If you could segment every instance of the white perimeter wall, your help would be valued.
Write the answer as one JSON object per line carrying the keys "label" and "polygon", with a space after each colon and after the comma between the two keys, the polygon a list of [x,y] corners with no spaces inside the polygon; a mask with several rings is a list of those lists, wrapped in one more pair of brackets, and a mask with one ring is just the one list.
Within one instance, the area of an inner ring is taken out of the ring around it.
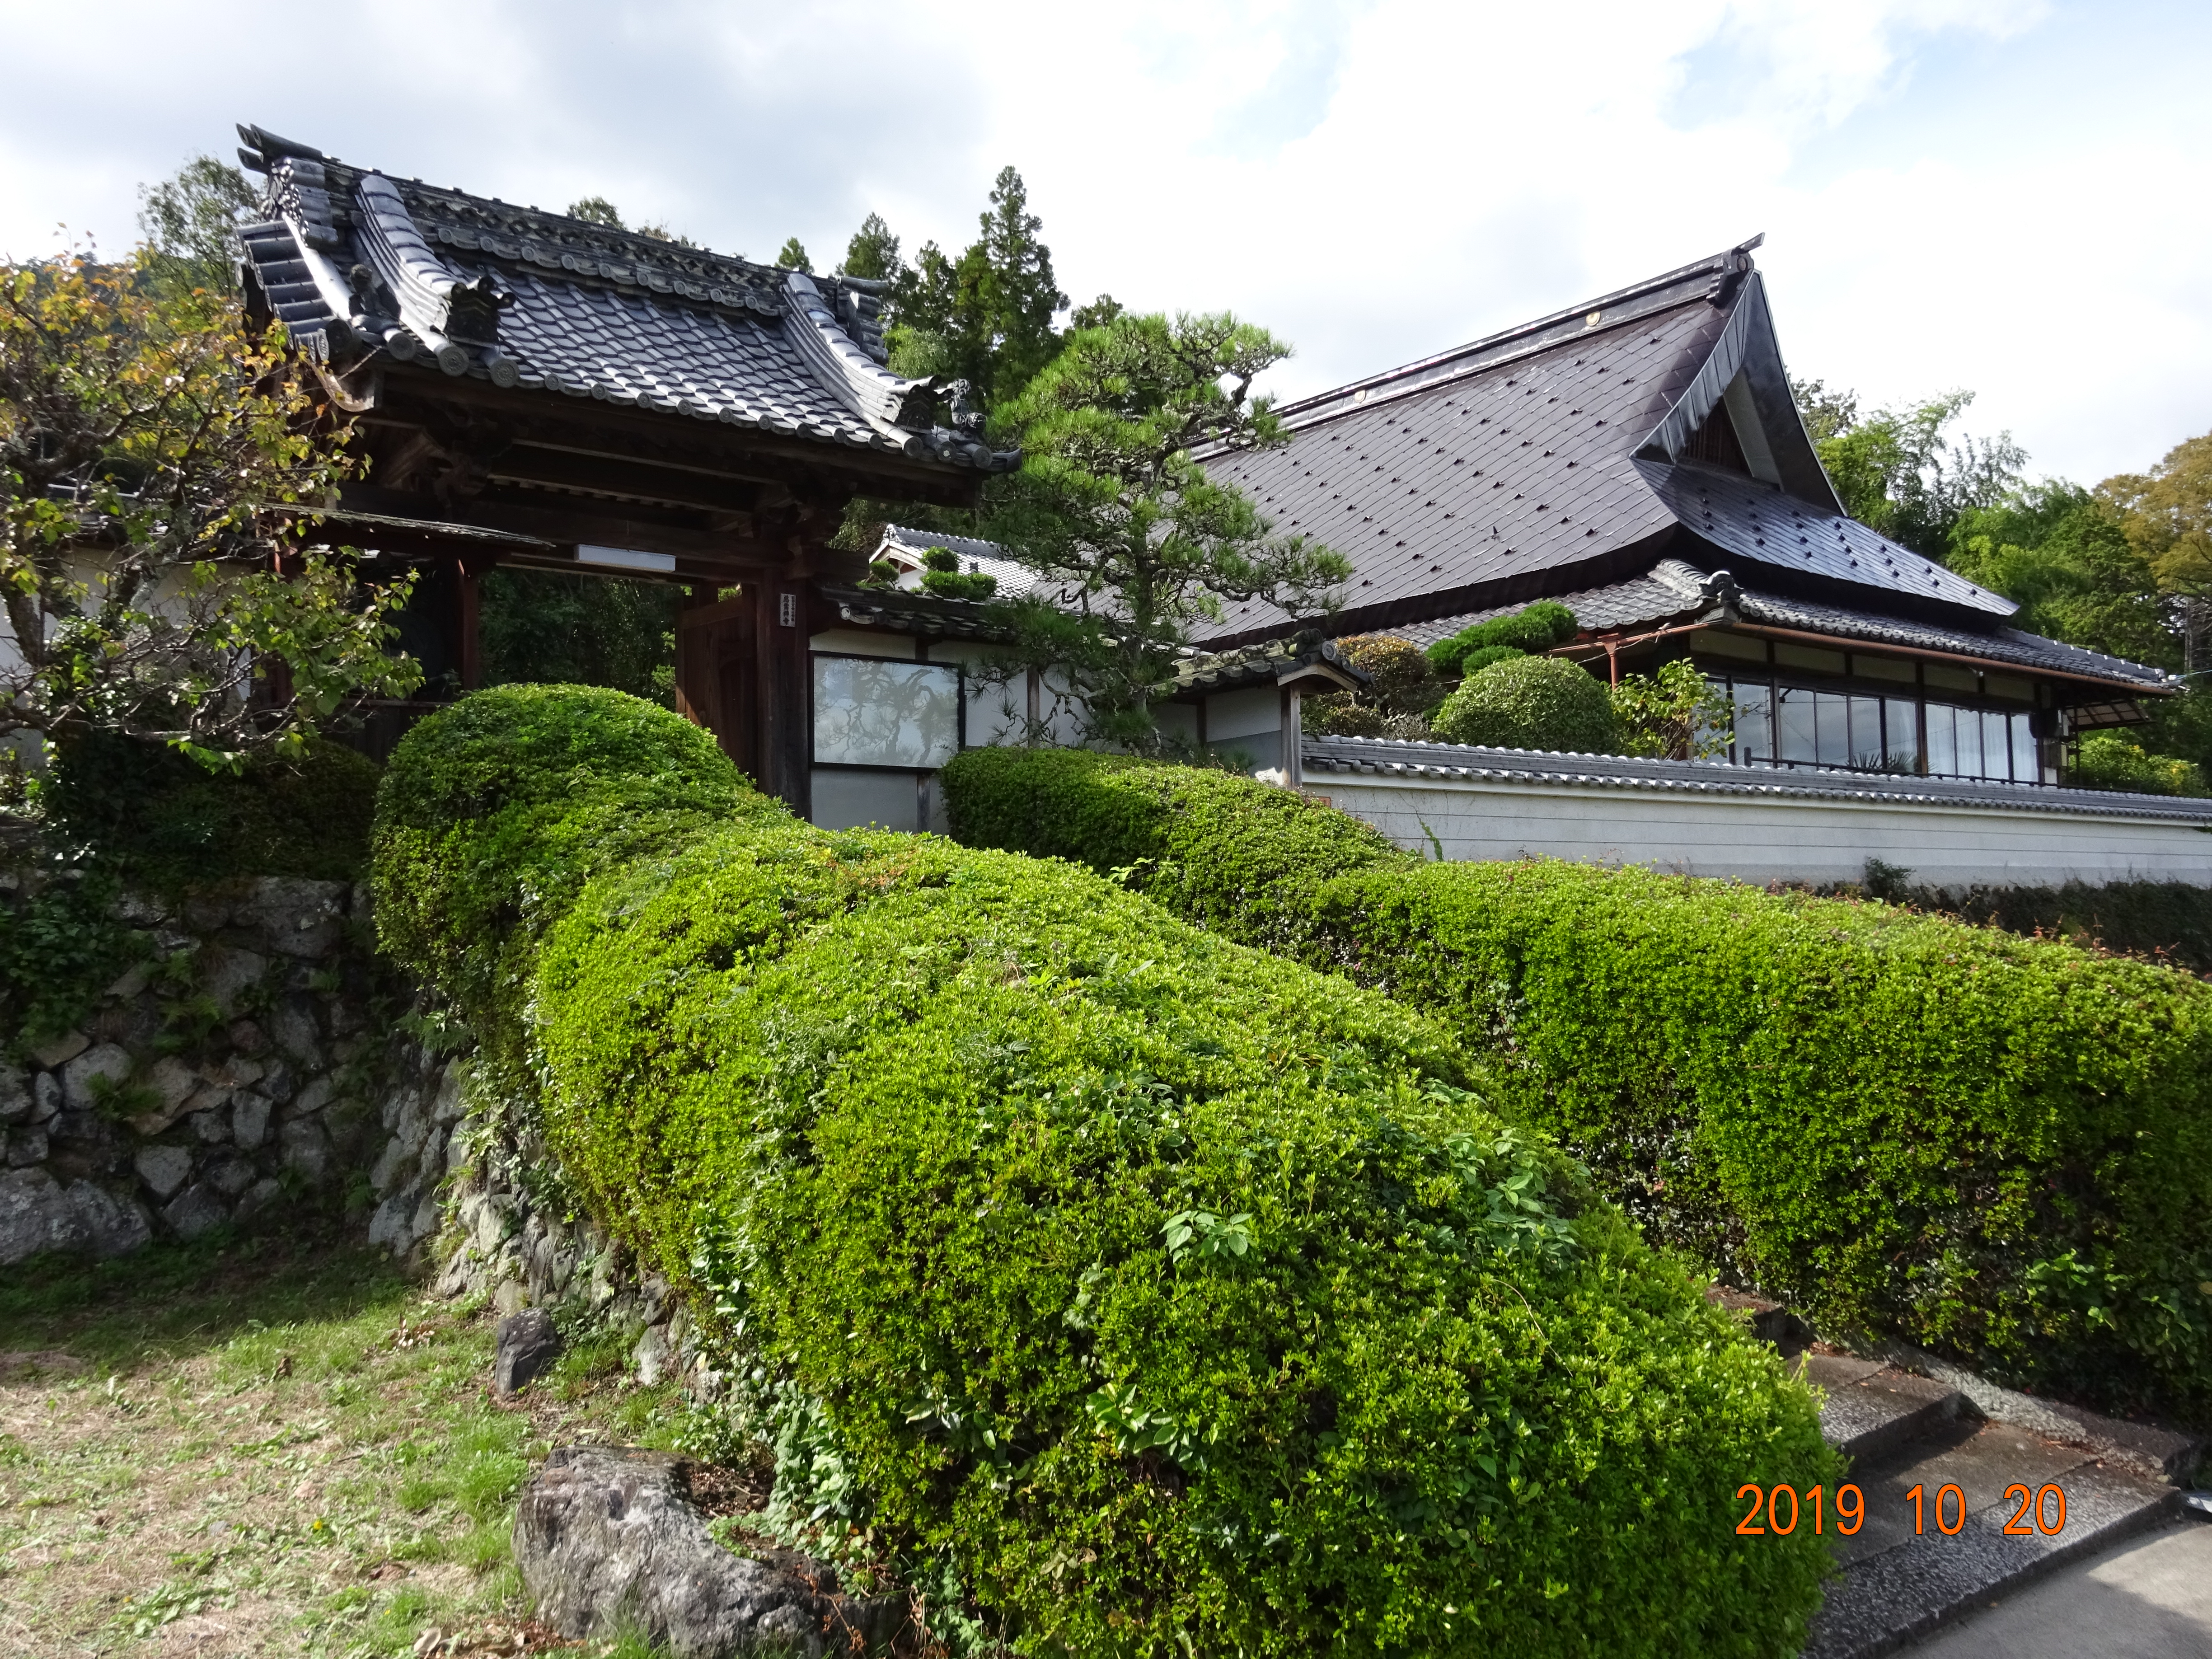
{"label": "white perimeter wall", "polygon": [[1610,866],[1632,864],[1681,874],[1732,878],[1755,884],[1861,882],[1870,857],[1911,870],[1913,883],[1949,888],[2148,880],[2212,885],[2212,834],[2186,823],[2056,812],[1901,803],[1769,798],[1515,781],[1418,781],[1398,783],[1309,771],[1306,792],[1373,823],[1406,849],[1455,860],[1504,860],[1534,854]]}

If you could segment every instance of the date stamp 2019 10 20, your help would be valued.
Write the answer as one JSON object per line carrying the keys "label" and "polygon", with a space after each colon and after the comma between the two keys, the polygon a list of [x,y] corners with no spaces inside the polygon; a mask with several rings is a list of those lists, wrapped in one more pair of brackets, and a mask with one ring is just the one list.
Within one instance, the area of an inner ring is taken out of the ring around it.
{"label": "date stamp 2019 10 20", "polygon": [[[1766,1488],[1747,1482],[1735,1494],[1739,1503],[1749,1498],[1749,1508],[1735,1529],[1739,1535],[1788,1535],[1808,1517],[1813,1533],[1824,1534],[1832,1511],[1833,1530],[1844,1536],[1856,1535],[1866,1520],[1865,1496],[1857,1485],[1847,1483],[1836,1486],[1831,1498],[1821,1486],[1810,1486],[1802,1492],[1785,1484]],[[2063,1487],[2050,1482],[2037,1489],[2016,1482],[2007,1488],[2004,1501],[2015,1506],[2001,1529],[2007,1534],[2057,1536],[2065,1525],[2067,1504]],[[1912,1508],[1914,1534],[1923,1535],[1930,1519],[1940,1534],[1951,1537],[1963,1531],[1969,1514],[1965,1493],[1956,1484],[1945,1483],[1929,1498],[1922,1486],[1913,1486],[1904,1496]],[[1787,1500],[1788,1521],[1784,1524],[1783,1503]]]}

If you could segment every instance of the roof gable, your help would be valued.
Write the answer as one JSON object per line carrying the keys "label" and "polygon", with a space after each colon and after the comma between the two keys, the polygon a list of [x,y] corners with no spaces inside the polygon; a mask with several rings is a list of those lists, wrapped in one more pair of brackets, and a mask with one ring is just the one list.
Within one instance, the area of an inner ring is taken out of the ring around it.
{"label": "roof gable", "polygon": [[477,379],[519,394],[564,394],[978,471],[1006,471],[1019,455],[990,451],[964,409],[941,424],[942,386],[889,371],[878,320],[879,284],[848,278],[817,278],[358,168],[259,129],[240,126],[246,164],[268,175],[267,221],[241,233],[248,270],[296,343],[317,361],[347,368],[380,360]]}
{"label": "roof gable", "polygon": [[[1382,628],[1624,580],[1671,551],[1701,561],[1771,565],[1797,580],[1882,589],[1917,606],[2002,617],[2017,606],[1886,540],[1843,514],[1792,401],[1763,284],[1744,246],[1428,360],[1282,407],[1290,441],[1273,450],[1205,456],[1210,471],[1246,489],[1281,532],[1305,534],[1345,555],[1354,568],[1335,628]],[[1214,639],[1261,636],[1295,623],[1275,607],[1255,601],[1231,608]],[[1698,437],[1724,421],[1741,472],[1700,463]]]}

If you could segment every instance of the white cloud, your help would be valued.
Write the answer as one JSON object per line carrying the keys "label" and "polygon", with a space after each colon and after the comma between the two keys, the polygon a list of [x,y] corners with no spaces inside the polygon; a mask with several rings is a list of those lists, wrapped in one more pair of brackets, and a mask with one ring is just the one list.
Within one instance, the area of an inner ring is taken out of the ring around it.
{"label": "white cloud", "polygon": [[[1293,393],[1372,372],[1714,251],[1763,228],[1784,340],[1796,367],[1891,399],[1957,385],[1978,389],[1977,426],[2012,428],[2045,467],[2088,478],[2145,463],[2212,420],[2212,228],[2191,212],[2212,138],[2189,52],[2211,37],[2122,10],[2054,10],[2033,0],[1692,0],[1672,5],[1251,0],[1052,9],[1000,3],[642,4],[398,0],[375,12],[272,13],[238,3],[109,7],[99,41],[61,8],[0,0],[12,67],[0,125],[0,247],[47,246],[56,219],[127,240],[135,181],[159,176],[244,118],[380,167],[550,207],[595,192],[716,246],[763,254],[795,231],[825,266],[865,211],[881,210],[907,241],[964,242],[1000,165],[1022,167],[1067,290],[1155,307],[1233,307],[1298,343],[1279,382]],[[2108,40],[2121,74],[2075,68]]]}

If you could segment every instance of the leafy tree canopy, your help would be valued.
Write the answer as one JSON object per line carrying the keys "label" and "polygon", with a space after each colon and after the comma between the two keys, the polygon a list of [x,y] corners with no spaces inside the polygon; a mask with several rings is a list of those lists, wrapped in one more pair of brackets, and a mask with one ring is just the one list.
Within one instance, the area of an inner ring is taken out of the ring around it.
{"label": "leafy tree canopy", "polygon": [[[910,265],[901,259],[901,241],[878,214],[870,213],[848,246],[844,273],[891,283],[885,318],[893,368],[903,374],[965,380],[988,408],[1010,403],[1060,349],[1061,336],[1055,320],[1069,302],[1057,287],[1049,248],[1039,239],[1042,221],[1030,210],[1026,185],[1016,168],[1006,167],[994,182],[975,241],[955,257],[931,240],[921,247]],[[1093,311],[1093,324],[1111,320],[1109,312]],[[1101,296],[1113,313],[1120,309]]]}
{"label": "leafy tree canopy", "polygon": [[607,198],[594,195],[572,203],[567,210],[568,216],[583,222],[617,230],[626,230],[627,227],[617,208]]}
{"label": "leafy tree canopy", "polygon": [[1828,390],[1821,381],[1792,381],[1793,394],[1823,465],[1850,516],[1928,558],[1943,557],[1953,526],[1967,510],[1995,505],[2020,483],[2027,453],[2005,433],[1984,441],[1950,430],[1974,395],[1958,390],[1911,405],[1861,416],[1855,392]]}
{"label": "leafy tree canopy", "polygon": [[850,240],[839,274],[868,280],[887,282],[897,276],[902,269],[900,255],[901,240],[880,216],[871,211]]}
{"label": "leafy tree canopy", "polygon": [[[253,337],[234,294],[199,287],[179,292],[169,254],[150,246],[118,265],[79,252],[55,261],[0,267],[0,584],[12,649],[0,657],[0,741],[25,733],[38,743],[94,731],[163,742],[209,765],[235,765],[253,753],[299,753],[307,735],[354,696],[404,694],[420,679],[416,664],[386,652],[409,580],[363,590],[347,554],[311,543],[314,510],[354,469],[337,414],[283,352],[281,331]],[[151,199],[189,202],[189,184]]]}
{"label": "leafy tree canopy", "polygon": [[2147,561],[2163,590],[2189,601],[2192,627],[2191,666],[2203,665],[2203,620],[2212,600],[2212,433],[2181,442],[2145,475],[2119,475],[2100,484],[2097,495],[2117,514],[2128,543]]}
{"label": "leafy tree canopy", "polygon": [[197,287],[228,294],[238,290],[240,250],[235,236],[240,226],[259,216],[259,196],[239,167],[204,154],[189,159],[174,176],[140,189],[139,218],[147,275],[160,286],[180,294]]}
{"label": "leafy tree canopy", "polygon": [[2021,605],[2014,623],[2030,631],[2102,652],[2162,666],[2178,666],[2178,649],[2152,564],[2125,535],[2119,516],[2087,490],[2061,480],[2027,485],[1990,505],[1968,508],[1954,522],[1943,563],[1969,579]]}
{"label": "leafy tree canopy", "polygon": [[1351,573],[1343,556],[1301,535],[1281,536],[1242,492],[1208,476],[1192,453],[1200,448],[1261,449],[1286,441],[1267,399],[1252,395],[1254,380],[1289,353],[1271,334],[1228,315],[1121,315],[1105,327],[1073,334],[1060,356],[1036,376],[1006,416],[1025,451],[1023,468],[994,487],[983,531],[1060,590],[1060,605],[1034,599],[1006,607],[1024,641],[1023,658],[1064,674],[1088,706],[1089,737],[1146,749],[1159,742],[1148,704],[1194,623],[1218,620],[1224,603],[1264,598],[1295,615],[1335,608],[1334,587]]}
{"label": "leafy tree canopy", "polygon": [[779,268],[800,271],[812,274],[811,260],[799,239],[794,236],[788,238],[776,256],[775,264]]}
{"label": "leafy tree canopy", "polygon": [[[594,195],[571,203],[567,210],[568,216],[610,229],[628,233],[687,247],[696,246],[685,237],[674,234],[665,224],[647,222],[633,228],[626,224],[616,205],[605,197]],[[731,256],[742,258],[742,253]]]}

